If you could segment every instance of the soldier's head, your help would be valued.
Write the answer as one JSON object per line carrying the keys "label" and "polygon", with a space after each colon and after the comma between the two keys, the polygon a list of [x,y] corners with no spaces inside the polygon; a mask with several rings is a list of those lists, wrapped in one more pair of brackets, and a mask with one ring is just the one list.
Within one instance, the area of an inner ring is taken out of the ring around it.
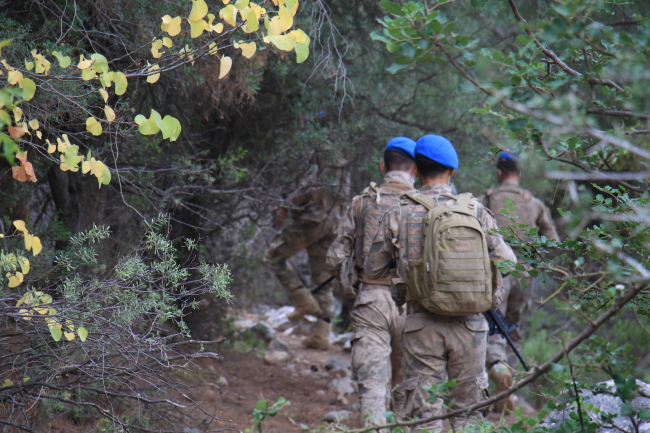
{"label": "soldier's head", "polygon": [[380,170],[384,173],[392,171],[404,171],[414,178],[416,173],[414,155],[414,151],[416,144],[412,139],[404,137],[395,137],[389,141],[384,152],[384,158],[380,165]]}
{"label": "soldier's head", "polygon": [[519,162],[520,158],[513,154],[505,151],[501,151],[499,155],[497,162],[497,174],[498,182],[501,183],[507,180],[514,181],[518,183],[521,176],[521,173],[519,169]]}
{"label": "soldier's head", "polygon": [[415,150],[415,161],[420,182],[423,185],[435,183],[449,183],[455,169],[457,169],[459,164],[458,157],[454,147],[451,142],[442,136],[434,135],[425,135],[418,140]]}

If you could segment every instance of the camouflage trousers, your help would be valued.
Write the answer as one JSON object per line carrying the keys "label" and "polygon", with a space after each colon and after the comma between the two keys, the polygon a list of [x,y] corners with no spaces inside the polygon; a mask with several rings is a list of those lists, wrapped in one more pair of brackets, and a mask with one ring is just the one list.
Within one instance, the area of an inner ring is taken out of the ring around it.
{"label": "camouflage trousers", "polygon": [[[456,386],[451,389],[448,399],[456,401],[450,410],[462,408],[487,399],[488,378],[485,368],[485,360],[488,325],[483,315],[473,315],[456,317],[439,315],[426,311],[419,304],[411,302],[409,306],[409,313],[406,318],[403,340],[403,346],[405,357],[405,379],[402,386],[406,389],[405,418],[409,419],[422,418],[441,414],[443,400],[439,398],[432,402],[430,393],[422,387],[441,384],[455,378]],[[464,427],[476,425],[476,419],[484,418],[485,412],[474,412],[467,415],[456,416],[450,419],[454,431],[461,431]],[[421,424],[412,428],[410,433],[427,431],[431,433],[440,433],[443,423],[441,419]]]}
{"label": "camouflage trousers", "polygon": [[[330,275],[325,265],[327,252],[330,245],[335,237],[334,232],[338,219],[327,217],[321,222],[294,220],[292,224],[286,226],[282,231],[272,242],[265,256],[265,260],[283,286],[290,293],[305,286],[296,270],[287,264],[287,260],[302,250],[307,250],[312,285],[315,287],[328,279]],[[321,309],[321,318],[328,319],[332,318],[334,310],[333,284],[329,284],[314,295]]]}
{"label": "camouflage trousers", "polygon": [[[503,279],[504,295],[503,302],[499,305],[499,309],[510,326],[518,322],[520,326],[510,334],[512,340],[518,350],[521,350],[524,323],[531,306],[531,302],[539,282],[538,278],[527,278],[528,288],[522,289],[520,280],[509,275]],[[516,356],[503,337],[497,334],[488,337],[488,341],[486,361],[488,368],[500,361],[508,363],[511,367],[515,368],[519,362]]]}
{"label": "camouflage trousers", "polygon": [[[402,382],[404,369],[401,339],[404,326],[405,316],[400,314],[390,294],[389,286],[371,285],[363,283],[356,298],[351,315],[351,321],[354,333],[352,344],[352,370],[359,387],[360,411],[360,424],[364,426],[384,424],[386,420],[384,414],[392,406],[394,412],[399,416],[404,403],[404,390],[398,385]],[[387,392],[389,387],[392,392]]]}

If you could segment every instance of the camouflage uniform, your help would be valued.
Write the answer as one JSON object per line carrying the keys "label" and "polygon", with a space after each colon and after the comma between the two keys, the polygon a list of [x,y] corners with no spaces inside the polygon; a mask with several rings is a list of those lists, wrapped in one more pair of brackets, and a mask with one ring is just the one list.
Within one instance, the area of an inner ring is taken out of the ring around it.
{"label": "camouflage uniform", "polygon": [[[452,410],[464,407],[486,399],[488,379],[485,369],[485,356],[488,325],[483,315],[477,314],[457,317],[438,315],[427,311],[416,302],[410,300],[408,291],[393,293],[398,304],[408,302],[406,322],[403,337],[406,370],[403,385],[406,391],[406,401],[404,412],[407,418],[422,418],[442,413],[442,400],[438,399],[434,404],[426,401],[430,394],[422,386],[441,384],[449,379],[456,379],[456,386],[451,390],[450,398],[455,400]],[[404,269],[408,269],[408,261],[422,259],[422,221],[428,212],[425,207],[405,197],[399,206],[395,206],[384,216],[365,262],[366,274],[374,278],[385,277],[399,260]],[[514,253],[499,235],[487,235],[488,250],[492,260],[515,259]],[[429,184],[422,188],[421,193],[437,199],[440,194],[451,194],[451,187],[446,184]],[[484,231],[496,227],[496,222],[490,212],[477,203],[477,212]],[[412,432],[441,432],[442,420],[417,425]],[[475,425],[476,421],[468,416],[458,416],[450,420],[453,428],[457,431],[468,425]],[[484,414],[476,412],[468,415],[481,418]],[[497,290],[493,304],[499,303]],[[399,233],[407,233],[400,240]]]}
{"label": "camouflage uniform", "polygon": [[[287,260],[302,250],[307,250],[311,280],[311,284],[315,287],[327,280],[331,276],[325,265],[328,248],[335,237],[334,232],[342,213],[343,204],[349,189],[349,179],[342,176],[342,167],[328,167],[310,177],[294,196],[288,200],[295,206],[303,209],[290,211],[291,222],[285,222],[282,232],[275,237],[265,255],[265,260],[278,279],[289,293],[305,287],[296,270],[287,265]],[[322,310],[319,315],[322,319],[331,319],[334,312],[333,284],[329,284],[313,296]],[[326,180],[319,183],[318,178]]]}
{"label": "camouflage uniform", "polygon": [[[361,285],[350,317],[354,333],[352,351],[352,369],[359,386],[360,410],[360,422],[362,426],[385,424],[383,413],[387,411],[386,390],[389,384],[393,390],[394,409],[398,414],[404,399],[404,391],[396,388],[401,382],[403,377],[403,354],[401,346],[401,337],[406,316],[400,314],[390,294],[391,277],[372,279],[360,270]],[[363,238],[357,238],[355,242],[363,242],[363,255],[358,262],[362,263],[369,250],[378,228],[381,218],[399,199],[401,194],[413,190],[413,181],[407,173],[400,171],[391,171],[385,175],[383,184],[376,188],[368,188],[364,209]],[[353,244],[358,221],[360,217],[362,196],[353,197],[352,204],[339,223],[337,235],[328,252],[327,263],[329,269],[337,277],[340,273],[342,263],[354,253]]]}
{"label": "camouflage uniform", "polygon": [[[506,180],[497,188],[488,190],[479,200],[484,206],[494,211],[498,226],[503,227],[511,224],[510,218],[503,215],[500,209],[507,209],[506,198],[510,198],[514,207],[513,215],[518,217],[517,224],[527,224],[531,228],[538,228],[538,233],[549,239],[559,239],[558,235],[549,210],[543,203],[528,191],[520,188],[515,181]],[[509,324],[519,323],[519,327],[511,333],[511,337],[517,348],[521,348],[522,334],[521,330],[527,313],[539,282],[537,278],[527,277],[528,288],[524,291],[519,280],[510,275],[503,279],[505,293],[503,302],[499,308]],[[487,357],[487,365],[491,366],[497,362],[502,361],[514,366],[518,364],[518,360],[503,338],[495,334],[488,338]]]}

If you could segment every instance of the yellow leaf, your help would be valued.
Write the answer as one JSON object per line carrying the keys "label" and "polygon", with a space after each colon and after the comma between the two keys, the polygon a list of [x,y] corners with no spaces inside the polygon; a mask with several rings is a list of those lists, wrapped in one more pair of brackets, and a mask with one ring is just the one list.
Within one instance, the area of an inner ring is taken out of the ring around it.
{"label": "yellow leaf", "polygon": [[265,14],[265,9],[254,3],[250,3],[250,8],[254,11],[256,16],[258,20]]}
{"label": "yellow leaf", "polygon": [[310,41],[310,39],[306,33],[302,30],[298,29],[300,30],[295,30],[290,32],[291,35],[293,35],[297,44],[304,44],[309,45]]}
{"label": "yellow leaf", "polygon": [[171,39],[168,37],[163,37],[162,42],[163,40],[163,46],[168,47],[166,48],[171,48],[173,45],[172,39]]}
{"label": "yellow leaf", "polygon": [[14,385],[14,382],[7,378],[3,381],[2,387],[9,387]]}
{"label": "yellow leaf", "polygon": [[8,287],[11,288],[17,287],[19,285],[24,281],[24,277],[22,273],[20,272],[16,272],[12,275],[10,272],[6,274],[6,276],[9,280]]}
{"label": "yellow leaf", "polygon": [[25,257],[19,257],[17,260],[21,268],[22,273],[24,274],[28,274],[30,269],[30,265],[29,260]]}
{"label": "yellow leaf", "polygon": [[102,131],[102,127],[100,123],[93,117],[89,117],[86,121],[86,130],[92,133],[92,135],[97,136],[101,135]]}
{"label": "yellow leaf", "polygon": [[247,16],[247,24],[244,29],[245,33],[251,33],[257,31],[259,28],[259,24],[257,15],[256,15],[254,10],[251,9],[248,13]]}
{"label": "yellow leaf", "polygon": [[57,146],[49,141],[49,139],[46,140],[48,147],[47,152],[51,154],[52,153],[56,151]]}
{"label": "yellow leaf", "polygon": [[278,10],[278,15],[280,19],[281,29],[280,33],[290,29],[293,25],[293,18],[289,12],[289,11],[285,6],[281,5]]}
{"label": "yellow leaf", "polygon": [[81,341],[84,342],[85,342],[88,335],[88,332],[84,327],[80,326],[77,330],[77,334],[78,334]]}
{"label": "yellow leaf", "polygon": [[[82,163],[82,173],[85,174],[86,174],[91,170],[92,166],[92,162],[87,160]],[[92,158],[92,161],[94,161],[94,158]]]}
{"label": "yellow leaf", "polygon": [[64,56],[60,53],[57,51],[53,51],[52,54],[53,55],[57,58],[60,67],[65,69],[69,66],[71,62],[71,58],[68,56]]}
{"label": "yellow leaf", "polygon": [[268,36],[272,36],[279,35],[282,33],[282,24],[281,20],[279,16],[278,16],[271,18],[270,23],[269,32]]}
{"label": "yellow leaf", "polygon": [[26,234],[28,233],[28,230],[26,229],[25,222],[21,220],[15,220],[13,223],[17,230],[22,232]]}
{"label": "yellow leaf", "polygon": [[36,131],[36,134],[39,139],[42,139],[42,132],[40,131]]}
{"label": "yellow leaf", "polygon": [[68,134],[63,134],[63,141],[59,138],[57,138],[58,146],[58,150],[60,153],[64,153],[66,148],[71,145],[71,144],[67,135]]}
{"label": "yellow leaf", "polygon": [[26,233],[25,233],[24,237],[25,247],[28,252],[32,247],[32,243],[34,236],[30,234]]}
{"label": "yellow leaf", "polygon": [[[146,80],[149,83],[153,83],[157,82],[160,76],[160,73],[156,73],[158,74],[149,75]],[[148,70],[149,72],[154,71],[160,69],[159,65],[158,64],[151,66]]]}
{"label": "yellow leaf", "polygon": [[64,332],[64,335],[68,341],[72,341],[76,336],[73,332]]}
{"label": "yellow leaf", "polygon": [[23,114],[23,110],[19,107],[16,107],[13,109],[14,119],[17,124],[21,119]]}
{"label": "yellow leaf", "polygon": [[220,18],[227,22],[230,25],[234,27],[236,26],[236,22],[237,10],[233,5],[228,5],[220,10],[219,14]]}
{"label": "yellow leaf", "polygon": [[182,20],[180,16],[173,18],[169,15],[165,15],[162,19],[161,29],[166,32],[172,37],[178,35],[181,31],[181,24]]}
{"label": "yellow leaf", "polygon": [[31,318],[27,309],[23,309],[19,310],[19,313],[25,321],[30,321],[31,319]]}
{"label": "yellow leaf", "polygon": [[28,62],[26,59],[25,61],[25,67],[28,71],[32,71],[30,70],[34,69],[34,63],[32,62]]}
{"label": "yellow leaf", "polygon": [[242,51],[242,55],[247,58],[250,58],[255,54],[257,46],[254,42],[249,43],[239,44],[239,47]]}
{"label": "yellow leaf", "polygon": [[208,13],[208,7],[204,0],[194,0],[193,3],[192,9],[188,18],[192,22],[200,20]]}
{"label": "yellow leaf", "polygon": [[295,2],[294,4],[290,4],[293,2],[290,0],[286,2],[286,5],[288,9],[291,16],[294,17],[296,13],[299,6],[299,4],[298,0],[295,0]]}
{"label": "yellow leaf", "polygon": [[48,308],[35,308],[34,311],[39,314],[44,315],[48,313]]}
{"label": "yellow leaf", "polygon": [[8,72],[7,79],[9,83],[13,85],[21,83],[23,79],[23,74],[19,71],[13,70]]}
{"label": "yellow leaf", "polygon": [[232,60],[231,58],[227,56],[223,56],[220,60],[220,64],[219,79],[221,79],[227,75],[231,68],[232,64]]}
{"label": "yellow leaf", "polygon": [[33,236],[32,244],[32,248],[33,256],[35,256],[39,254],[42,250],[42,244],[39,237]]}
{"label": "yellow leaf", "polygon": [[99,92],[102,96],[106,104],[109,96],[107,91],[104,89],[100,89]]}
{"label": "yellow leaf", "polygon": [[77,66],[78,68],[83,70],[87,69],[91,67],[93,63],[93,60],[89,59],[85,59],[85,58],[82,54],[80,57],[80,61]]}
{"label": "yellow leaf", "polygon": [[87,69],[83,69],[82,72],[81,76],[84,81],[89,81],[95,78],[97,74],[95,70],[94,69],[86,68]]}
{"label": "yellow leaf", "polygon": [[222,0],[222,1],[224,5],[228,5],[230,1],[231,0]]}
{"label": "yellow leaf", "polygon": [[234,6],[239,10],[243,10],[248,7],[249,1],[250,0],[237,0]]}
{"label": "yellow leaf", "polygon": [[39,123],[37,119],[34,119],[29,122],[29,126],[34,130],[40,129],[39,128]]}
{"label": "yellow leaf", "polygon": [[222,23],[217,23],[217,24],[211,27],[211,30],[216,32],[219,34],[223,32],[224,27]]}
{"label": "yellow leaf", "polygon": [[109,123],[111,123],[116,117],[114,110],[109,106],[107,104],[104,109],[106,117]]}
{"label": "yellow leaf", "polygon": [[191,38],[196,38],[202,35],[205,30],[210,28],[208,25],[208,23],[201,19],[200,19],[196,21],[190,21],[191,34]]}
{"label": "yellow leaf", "polygon": [[126,76],[121,72],[116,72],[114,77],[115,79],[115,93],[116,95],[120,95],[124,94],[127,88],[128,84]]}
{"label": "yellow leaf", "polygon": [[290,51],[294,48],[295,40],[294,36],[290,34],[285,35],[272,35],[268,36],[271,43],[281,50],[286,51]]}

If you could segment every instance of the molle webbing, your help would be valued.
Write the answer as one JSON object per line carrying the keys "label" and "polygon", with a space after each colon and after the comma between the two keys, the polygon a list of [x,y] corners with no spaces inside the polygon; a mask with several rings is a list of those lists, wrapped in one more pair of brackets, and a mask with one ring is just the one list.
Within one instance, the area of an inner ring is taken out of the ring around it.
{"label": "molle webbing", "polygon": [[488,198],[488,207],[492,210],[499,227],[504,227],[511,224],[510,218],[502,214],[501,209],[508,209],[506,201],[508,197],[511,199],[514,209],[511,213],[512,216],[517,216],[517,224],[526,224],[531,228],[537,228],[535,216],[533,214],[534,210],[532,204],[532,194],[528,191],[513,185],[505,185],[498,188],[488,190],[486,194]]}

